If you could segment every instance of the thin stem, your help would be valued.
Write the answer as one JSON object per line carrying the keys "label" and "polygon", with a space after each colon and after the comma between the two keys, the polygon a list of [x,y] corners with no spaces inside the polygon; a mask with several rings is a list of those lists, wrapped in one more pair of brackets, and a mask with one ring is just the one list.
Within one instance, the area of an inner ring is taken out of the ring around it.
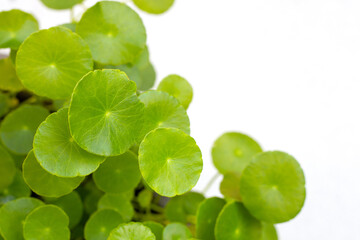
{"label": "thin stem", "polygon": [[211,187],[216,180],[217,178],[221,176],[221,174],[217,172],[209,181],[208,183],[203,190],[202,192],[205,196],[206,193]]}

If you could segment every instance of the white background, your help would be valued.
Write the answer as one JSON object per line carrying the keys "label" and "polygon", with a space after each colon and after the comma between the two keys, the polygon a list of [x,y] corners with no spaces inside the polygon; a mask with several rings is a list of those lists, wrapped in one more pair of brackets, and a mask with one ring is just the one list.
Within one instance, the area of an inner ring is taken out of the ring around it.
{"label": "white background", "polygon": [[[159,80],[170,73],[180,74],[191,82],[195,93],[189,112],[193,136],[203,151],[204,161],[204,170],[196,189],[201,191],[215,172],[211,162],[210,152],[213,141],[225,131],[240,131],[253,137],[267,150],[282,150],[295,156],[304,169],[307,181],[307,198],[305,206],[297,218],[287,223],[277,225],[282,240],[299,240],[338,239],[355,240],[360,239],[360,163],[360,114],[360,2],[356,0],[176,0],[174,7],[164,15],[156,16],[141,13],[148,32],[148,43]],[[69,11],[54,11],[44,8],[38,0],[0,0],[0,10],[19,8],[34,14],[44,28],[69,21]],[[220,178],[209,192],[209,196],[221,194],[217,191]],[[96,1],[88,0],[84,3],[89,6]],[[76,11],[81,13],[81,6]]]}

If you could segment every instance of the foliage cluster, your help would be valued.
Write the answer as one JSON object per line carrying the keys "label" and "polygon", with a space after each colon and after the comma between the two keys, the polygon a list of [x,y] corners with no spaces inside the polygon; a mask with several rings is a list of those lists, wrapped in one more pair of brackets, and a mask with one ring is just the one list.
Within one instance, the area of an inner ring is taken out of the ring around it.
{"label": "foliage cluster", "polygon": [[[224,198],[213,197],[206,199],[204,193],[192,192],[200,176],[203,166],[202,154],[194,139],[190,135],[190,123],[187,111],[193,96],[192,86],[185,79],[177,75],[170,75],[162,80],[156,90],[152,90],[156,77],[146,44],[146,33],[144,25],[138,14],[124,3],[103,1],[86,10],[79,21],[39,31],[37,20],[28,13],[18,10],[0,12],[0,48],[11,48],[10,57],[0,60],[0,113],[1,117],[0,136],[0,239],[11,240],[31,239],[48,240],[85,239],[90,240],[173,240],[177,239],[230,240],[273,240],[278,238],[273,224],[289,221],[299,213],[305,201],[305,180],[301,167],[293,157],[281,151],[263,151],[259,144],[247,135],[235,132],[225,133],[215,141],[212,151],[213,163],[223,177],[220,189]],[[145,11],[156,14],[163,13],[173,4],[173,0],[133,0],[136,6]],[[82,0],[40,0],[47,6],[54,9],[69,9]]]}

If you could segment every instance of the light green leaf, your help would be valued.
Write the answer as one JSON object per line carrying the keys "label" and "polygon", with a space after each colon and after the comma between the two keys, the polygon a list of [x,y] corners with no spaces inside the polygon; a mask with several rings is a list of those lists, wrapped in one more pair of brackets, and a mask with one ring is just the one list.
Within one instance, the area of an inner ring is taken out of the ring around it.
{"label": "light green leaf", "polygon": [[156,240],[156,238],[149,228],[140,223],[139,223],[131,222],[133,223],[121,224],[116,228],[112,231],[108,239],[109,240]]}
{"label": "light green leaf", "polygon": [[170,200],[167,204],[165,208],[165,214],[168,220],[172,222],[178,222],[187,223],[188,221],[188,216],[195,216],[199,205],[205,198],[202,194],[195,192],[188,192],[186,194],[172,198]]}
{"label": "light green leaf", "polygon": [[224,197],[232,199],[239,201],[242,201],[240,193],[240,176],[239,176],[236,174],[228,172],[228,173],[225,174],[222,181],[220,185],[220,191]]}
{"label": "light green leaf", "polygon": [[121,215],[117,211],[110,209],[101,209],[92,214],[86,224],[84,229],[85,235],[85,239],[88,240],[107,240],[109,235],[112,230],[116,228],[119,224],[124,223],[124,221]]}
{"label": "light green leaf", "polygon": [[172,128],[159,128],[152,131],[145,137],[140,146],[139,151],[139,160],[140,170],[145,181],[154,191],[163,196],[172,197],[176,195],[180,195],[191,190],[195,185],[199,179],[202,168],[202,157],[201,152],[194,139],[180,130]]}
{"label": "light green leaf", "polygon": [[39,195],[49,197],[60,197],[70,193],[76,188],[77,188],[84,179],[84,177],[67,178],[61,177],[56,176],[51,174],[42,168],[35,157],[33,151],[30,151],[28,155],[23,164],[23,173],[24,179],[27,184],[33,191]]}
{"label": "light green leaf", "polygon": [[45,96],[54,99],[66,99],[70,97],[77,82],[87,73],[93,69],[93,62],[89,48],[85,42],[80,36],[68,29],[63,27],[54,27],[52,28],[38,31],[25,40],[19,49],[16,60],[16,69],[18,77],[26,88],[41,96]]}
{"label": "light green leaf", "polygon": [[133,0],[134,3],[137,7],[146,12],[154,14],[160,14],[165,12],[173,5],[174,1],[175,0]]}
{"label": "light green leaf", "polygon": [[224,207],[220,213],[216,222],[215,229],[215,236],[216,240],[261,240],[261,223],[250,214],[241,203],[235,202],[231,202]]}
{"label": "light green leaf", "polygon": [[146,40],[146,35],[145,28],[138,14],[126,5],[127,4],[111,1],[103,1],[96,4],[85,12],[77,26],[76,30],[79,35],[89,44],[94,60],[102,64],[119,65],[133,62],[137,55],[145,48]]}
{"label": "light green leaf", "polygon": [[105,159],[104,157],[98,156],[90,153],[80,148],[70,135],[68,120],[68,108],[64,108],[52,114],[39,126],[34,139],[34,153],[39,163],[45,170],[54,175],[61,177],[71,177],[84,176],[94,172]]}
{"label": "light green leaf", "polygon": [[7,151],[1,146],[0,147],[0,191],[1,191],[10,186],[12,183],[14,179],[16,173],[16,169],[14,161]]}
{"label": "light green leaf", "polygon": [[161,91],[166,92],[178,99],[185,109],[187,109],[192,100],[193,96],[193,91],[192,87],[188,81],[182,77],[178,75],[173,74],[164,78],[160,83],[157,89],[157,90]]}
{"label": "light green leaf", "polygon": [[78,4],[83,2],[83,0],[41,0],[41,2],[49,8],[60,10],[65,9],[69,9]]}
{"label": "light green leaf", "polygon": [[156,79],[156,74],[154,69],[149,59],[149,52],[147,47],[135,58],[134,62],[117,66],[114,66],[108,65],[103,68],[110,69],[118,69],[125,72],[128,75],[129,79],[135,82],[137,86],[137,89],[143,91],[148,90],[153,87],[154,84]]}
{"label": "light green leaf", "polygon": [[262,222],[262,236],[261,240],[278,240],[277,231],[276,233],[276,229],[273,224]]}
{"label": "light green leaf", "polygon": [[32,33],[38,30],[39,26],[37,20],[31,15],[23,11],[14,9],[9,11],[0,12],[0,48],[8,48],[17,49],[26,38]]}
{"label": "light green leaf", "polygon": [[154,193],[152,191],[145,188],[138,194],[137,198],[139,205],[143,208],[149,208],[151,204],[151,202],[153,198]]}
{"label": "light green leaf", "polygon": [[17,154],[27,154],[32,148],[34,135],[38,127],[45,119],[49,114],[48,110],[42,107],[33,105],[23,105],[10,113],[6,116],[1,125],[0,129],[1,139],[4,144],[8,149]]}
{"label": "light green leaf", "polygon": [[245,206],[253,216],[260,220],[272,223],[279,223],[287,221],[293,218],[299,213],[303,206],[306,195],[304,174],[298,162],[291,156],[283,152],[275,151],[271,152],[266,152],[256,155],[251,162],[245,169],[241,177],[240,186],[240,192]]}
{"label": "light green leaf", "polygon": [[172,223],[168,225],[167,225],[164,230],[163,233],[163,240],[187,240],[193,237],[190,230],[184,224],[180,223]]}
{"label": "light green leaf", "polygon": [[231,172],[240,175],[243,170],[251,160],[254,155],[262,151],[262,150],[258,143],[248,136],[240,133],[234,132],[228,132],[219,137],[215,142],[212,149],[212,156],[214,165],[218,169],[220,173],[225,174]]}
{"label": "light green leaf", "polygon": [[8,202],[0,208],[0,232],[2,236],[6,239],[17,240],[23,240],[23,222],[28,214],[33,210],[38,207],[43,205],[43,202],[37,199],[33,198],[21,198]]}
{"label": "light green leaf", "polygon": [[96,70],[88,74],[79,82],[75,88],[71,101],[69,113],[69,122],[72,135],[76,142],[84,149],[95,154],[106,156],[113,156],[125,153],[138,139],[142,130],[144,105],[141,103],[136,95],[136,84],[128,79],[125,73],[118,70]]}
{"label": "light green leaf", "polygon": [[197,212],[196,229],[196,235],[199,239],[214,240],[215,240],[215,235],[214,231],[217,218],[219,214],[223,208],[226,203],[224,200],[216,197],[215,197],[204,200],[204,201],[200,204]]}
{"label": "light green leaf", "polygon": [[187,134],[190,134],[190,122],[187,114],[184,108],[180,105],[179,101],[170,95],[164,92],[156,91],[147,91],[149,92],[142,93],[139,97],[140,101],[144,103],[145,107],[144,116],[144,124],[142,132],[142,136],[145,136],[150,131],[160,127],[167,128],[177,128],[181,130]]}
{"label": "light green leaf", "polygon": [[127,192],[132,190],[136,188],[141,179],[141,175],[139,170],[139,166],[137,157],[132,151],[128,151],[123,154],[119,156],[107,158],[106,160],[93,175],[94,181],[98,188],[103,191],[109,193],[118,193]]}
{"label": "light green leaf", "polygon": [[23,226],[24,236],[25,240],[41,239],[42,240],[70,240],[70,231],[68,227],[69,219],[65,212],[60,208],[54,205],[44,205],[46,206],[41,206],[32,211],[26,218]]}
{"label": "light green leaf", "polygon": [[129,196],[133,196],[133,194],[125,193],[127,194],[110,194],[106,193],[108,194],[103,195],[99,201],[98,204],[98,209],[112,209],[118,212],[119,212],[122,217],[126,222],[131,220],[134,215],[134,209],[129,198]]}
{"label": "light green leaf", "polygon": [[15,92],[19,91],[23,89],[23,86],[16,74],[15,67],[11,59],[10,58],[0,59],[0,71],[1,75],[0,82],[0,89],[2,90]]}
{"label": "light green leaf", "polygon": [[150,229],[155,236],[156,238],[156,240],[162,240],[163,231],[164,227],[162,224],[152,221],[147,221],[142,223],[144,224],[144,225]]}
{"label": "light green leaf", "polygon": [[80,196],[77,191],[74,191],[69,194],[55,199],[47,199],[46,203],[50,203],[59,207],[64,210],[64,212],[68,215],[69,219],[69,225],[70,229],[74,228],[81,220],[83,215],[83,204],[81,199]]}
{"label": "light green leaf", "polygon": [[[17,198],[24,197],[28,197],[31,195],[31,191],[30,189],[24,181],[22,174],[22,173],[20,170],[16,169],[15,177],[14,178],[11,184],[0,193],[0,199],[7,196],[11,196],[12,200]],[[0,202],[2,202],[1,199]],[[3,176],[5,175],[0,175]]]}

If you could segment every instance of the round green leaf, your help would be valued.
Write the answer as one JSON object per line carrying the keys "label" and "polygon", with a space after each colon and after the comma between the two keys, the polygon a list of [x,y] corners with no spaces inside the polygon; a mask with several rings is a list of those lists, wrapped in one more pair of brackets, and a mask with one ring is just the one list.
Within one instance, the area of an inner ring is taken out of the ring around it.
{"label": "round green leaf", "polygon": [[199,239],[214,240],[215,240],[215,235],[214,231],[217,218],[219,214],[227,202],[223,201],[225,200],[215,197],[204,200],[199,207],[197,212],[196,229],[196,235]]}
{"label": "round green leaf", "polygon": [[54,175],[61,177],[71,177],[84,176],[94,172],[105,159],[104,157],[95,155],[88,152],[79,147],[70,134],[68,120],[68,108],[64,108],[52,114],[39,126],[34,139],[34,153],[39,163],[45,170]]}
{"label": "round green leaf", "polygon": [[32,211],[26,218],[23,226],[24,236],[25,240],[41,239],[42,240],[65,240],[70,239],[70,231],[68,227],[69,222],[69,218],[62,209],[54,205],[44,205],[46,206],[41,206]]}
{"label": "round green leaf", "polygon": [[64,27],[54,27],[52,28],[38,31],[25,40],[19,49],[16,60],[16,68],[17,74],[24,86],[38,95],[48,97],[54,99],[65,99],[70,97],[75,85],[81,78],[81,77],[93,69],[93,63],[91,53],[85,41],[81,39],[79,35]]}
{"label": "round green leaf", "polygon": [[144,103],[145,107],[144,114],[144,124],[142,132],[142,136],[144,136],[153,129],[161,127],[168,128],[176,128],[181,130],[187,134],[190,134],[190,122],[187,114],[184,108],[180,104],[177,99],[168,94],[164,92],[156,91],[149,91],[144,93],[139,96],[140,101]]}
{"label": "round green leaf", "polygon": [[132,196],[133,195],[128,193],[126,194],[110,194],[106,193],[108,194],[103,195],[99,201],[98,204],[98,209],[112,209],[118,212],[119,212],[122,217],[126,222],[131,220],[134,214],[134,209],[128,196]]}
{"label": "round green leaf", "polygon": [[72,96],[69,113],[69,122],[72,135],[75,140],[83,149],[96,154],[106,156],[113,156],[125,153],[138,139],[141,133],[144,107],[136,95],[136,84],[128,79],[125,73],[118,70],[97,70],[85,75],[75,88]]}
{"label": "round green leaf", "polygon": [[32,149],[33,139],[36,131],[41,122],[43,122],[50,112],[44,108],[39,106],[27,105],[23,105],[7,115],[3,121],[0,128],[1,139],[5,146],[10,150],[15,153],[20,154],[26,154]]}
{"label": "round green leaf", "polygon": [[77,26],[76,30],[79,35],[89,44],[94,60],[102,64],[118,65],[133,62],[137,55],[145,48],[146,38],[145,28],[138,14],[126,5],[127,4],[111,1],[102,1],[104,2],[99,2],[85,12]]}
{"label": "round green leaf", "polygon": [[0,147],[0,191],[1,191],[10,186],[10,185],[13,181],[16,173],[16,169],[14,161],[7,151],[1,146]]}
{"label": "round green leaf", "polygon": [[125,72],[128,75],[129,79],[135,82],[137,86],[137,89],[143,91],[148,90],[154,85],[156,78],[156,74],[154,69],[149,59],[149,52],[147,47],[135,58],[134,62],[117,66],[113,66],[109,65],[104,67],[105,68],[114,69],[118,69]]}
{"label": "round green leaf", "polygon": [[1,90],[17,92],[23,89],[23,86],[18,78],[16,74],[15,67],[11,59],[10,58],[0,59],[0,70],[1,74],[0,83],[0,88]]}
{"label": "round green leaf", "polygon": [[143,208],[149,208],[151,204],[153,197],[154,193],[152,191],[145,188],[138,194],[137,198],[139,205]]}
{"label": "round green leaf", "polygon": [[137,157],[132,151],[126,151],[123,155],[107,158],[106,160],[93,175],[94,182],[100,190],[110,193],[118,193],[127,192],[134,189],[137,186],[141,179],[141,175],[139,170],[139,166]]}
{"label": "round green leaf", "polygon": [[248,136],[240,133],[232,132],[228,132],[219,137],[215,142],[212,151],[212,156],[214,165],[218,169],[220,173],[224,174],[230,172],[240,175],[243,170],[251,160],[254,155],[262,151],[262,150],[258,143]]}
{"label": "round green leaf", "polygon": [[84,1],[82,0],[41,0],[42,3],[49,8],[60,10],[65,9],[69,9],[78,4]]}
{"label": "round green leaf", "polygon": [[131,222],[133,223],[121,224],[116,228],[112,231],[108,239],[109,240],[156,240],[156,238],[149,228],[140,223],[139,223]]}
{"label": "round green leaf", "polygon": [[263,221],[274,223],[279,223],[287,221],[295,217],[300,211],[304,203],[306,195],[304,174],[298,162],[291,156],[283,152],[275,151],[271,152],[266,152],[256,155],[249,165],[245,169],[241,177],[240,186],[240,191],[244,204],[253,216]]}
{"label": "round green leaf", "polygon": [[84,233],[85,231],[85,239],[88,240],[107,240],[109,235],[112,230],[116,228],[119,224],[124,223],[124,221],[121,215],[117,211],[110,209],[101,209],[92,214],[87,222],[85,226]]}
{"label": "round green leaf", "polygon": [[273,224],[262,222],[262,236],[261,240],[278,240],[277,231],[276,233],[276,229]]}
{"label": "round green leaf", "polygon": [[137,7],[146,12],[154,14],[160,14],[165,12],[173,5],[174,1],[175,0],[133,0],[134,3]]}
{"label": "round green leaf", "polygon": [[205,198],[202,194],[194,192],[188,192],[186,194],[172,198],[170,200],[167,204],[165,208],[165,214],[168,220],[172,221],[173,222],[178,222],[187,223],[188,221],[188,216],[195,216],[199,205]]}
{"label": "round green leaf", "polygon": [[157,89],[157,90],[161,91],[166,92],[178,99],[185,109],[187,109],[192,100],[193,96],[193,91],[192,87],[188,81],[182,77],[178,75],[173,74],[166,77],[161,81]]}
{"label": "round green leaf", "polygon": [[202,154],[194,139],[180,130],[172,128],[159,128],[149,132],[142,142],[139,149],[139,162],[141,174],[146,182],[154,191],[163,196],[172,197],[176,195],[180,195],[191,190],[196,184],[200,176],[202,169]]}
{"label": "round green leaf", "polygon": [[37,20],[31,15],[20,10],[13,10],[0,12],[0,48],[8,48],[17,49],[26,38],[32,33],[38,30],[39,26]]}
{"label": "round green leaf", "polygon": [[250,214],[241,203],[237,202],[233,202],[228,204],[224,207],[220,213],[216,222],[215,229],[215,236],[216,240],[261,240],[261,223]]}
{"label": "round green leaf", "polygon": [[185,225],[181,223],[172,223],[168,225],[167,225],[164,230],[163,233],[163,240],[176,240],[174,239],[181,240],[186,240],[193,237],[192,236],[191,231]]}
{"label": "round green leaf", "polygon": [[0,232],[2,236],[6,239],[17,240],[23,240],[23,222],[28,214],[33,210],[44,204],[40,200],[33,198],[21,198],[8,202],[0,208]]}
{"label": "round green leaf", "polygon": [[223,179],[220,185],[220,191],[224,197],[236,200],[238,201],[242,201],[240,193],[240,176],[236,175],[238,174],[230,173],[230,172],[225,174]]}
{"label": "round green leaf", "polygon": [[140,81],[138,89],[143,91],[151,89],[154,85],[156,80],[156,72],[154,67],[150,62],[147,66],[140,70],[140,73],[141,81]]}
{"label": "round green leaf", "polygon": [[28,155],[23,164],[23,175],[25,181],[32,190],[39,195],[49,197],[59,197],[68,194],[78,187],[85,177],[66,178],[55,176],[44,170],[38,162],[34,155],[32,150]]}
{"label": "round green leaf", "polygon": [[162,240],[162,238],[164,227],[162,224],[152,221],[145,221],[147,222],[143,222],[143,226],[144,225],[150,229],[155,236],[156,238],[156,240]]}
{"label": "round green leaf", "polygon": [[74,191],[69,194],[61,197],[59,198],[47,200],[47,202],[57,206],[64,210],[64,212],[68,215],[69,219],[69,225],[70,229],[74,228],[81,220],[83,213],[83,204],[81,199],[80,196],[77,191]]}
{"label": "round green leaf", "polygon": [[73,32],[76,32],[76,28],[77,24],[73,22],[74,23],[67,23],[59,25],[60,26],[65,27],[69,29]]}
{"label": "round green leaf", "polygon": [[[24,197],[28,197],[31,195],[31,191],[30,189],[24,181],[22,174],[22,173],[20,170],[16,169],[16,173],[14,178],[11,184],[0,193],[0,198],[2,198],[2,196],[11,196],[12,200],[17,198]],[[3,176],[5,175],[0,175]],[[1,199],[0,201],[1,203]]]}

